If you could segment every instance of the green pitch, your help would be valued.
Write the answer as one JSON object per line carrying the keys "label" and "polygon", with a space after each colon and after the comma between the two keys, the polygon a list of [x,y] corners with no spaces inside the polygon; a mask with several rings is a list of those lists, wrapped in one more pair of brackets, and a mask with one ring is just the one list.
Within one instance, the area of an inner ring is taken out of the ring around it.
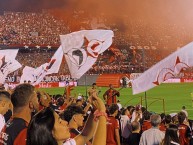
{"label": "green pitch", "polygon": [[[161,85],[150,90],[146,92],[147,100],[147,106],[148,110],[153,112],[160,113],[165,112],[167,114],[181,111],[182,106],[186,106],[186,110],[188,111],[189,117],[191,119],[193,119],[193,104],[191,94],[193,91],[193,83],[176,83],[172,84],[161,84]],[[132,89],[130,88],[115,88],[120,91],[121,96],[118,98],[123,106],[134,105],[142,103],[143,106],[146,106],[145,99],[145,93],[138,94],[136,95],[132,95]],[[80,93],[84,95],[86,94],[86,87],[82,86],[77,86],[79,87],[75,87],[71,94],[72,96],[76,96]],[[64,90],[64,88],[50,88],[48,89],[41,89],[43,90],[50,94],[63,94]],[[107,89],[106,87],[100,87],[98,88],[102,91],[99,95],[101,98],[103,94]],[[165,104],[165,108],[164,109],[164,104]],[[87,90],[89,87],[88,85]]]}

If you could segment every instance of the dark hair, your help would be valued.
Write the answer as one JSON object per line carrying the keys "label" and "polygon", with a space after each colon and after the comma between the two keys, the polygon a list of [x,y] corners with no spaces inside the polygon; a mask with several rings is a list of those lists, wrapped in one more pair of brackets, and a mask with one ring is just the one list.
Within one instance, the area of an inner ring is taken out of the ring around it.
{"label": "dark hair", "polygon": [[186,118],[186,114],[183,112],[179,112],[178,114],[178,118],[179,124],[182,124]]}
{"label": "dark hair", "polygon": [[14,107],[14,109],[16,109],[24,106],[28,104],[30,100],[31,96],[33,93],[35,89],[35,87],[29,84],[23,84],[19,85],[16,87],[11,95],[11,101]]}
{"label": "dark hair", "polygon": [[177,143],[180,143],[179,138],[177,132],[178,131],[178,127],[174,124],[170,124],[168,128],[167,128],[165,133],[164,144],[162,145],[170,145],[171,143],[171,141],[173,141]]}
{"label": "dark hair", "polygon": [[0,92],[0,99],[3,98],[10,100],[11,100],[11,97],[9,92],[3,90],[1,91]]}
{"label": "dark hair", "polygon": [[58,106],[62,106],[64,103],[64,98],[61,97],[57,99],[57,104]]}
{"label": "dark hair", "polygon": [[165,119],[165,115],[166,117],[165,113],[161,113],[160,116],[162,120]]}
{"label": "dark hair", "polygon": [[151,113],[149,111],[145,111],[143,115],[143,116],[145,120],[150,120]]}
{"label": "dark hair", "polygon": [[171,123],[172,119],[173,118],[169,115],[166,115],[165,118],[165,123],[167,124]]}
{"label": "dark hair", "polygon": [[27,134],[27,145],[57,145],[57,142],[55,138],[53,137],[52,132],[52,131],[54,127],[55,120],[54,115],[54,111],[50,108],[48,107],[42,110],[34,116],[33,117],[30,122],[28,127]]}
{"label": "dark hair", "polygon": [[129,109],[126,108],[121,110],[121,115],[125,115],[125,112]]}
{"label": "dark hair", "polygon": [[77,99],[76,102],[76,103],[81,102],[83,101],[81,99]]}
{"label": "dark hair", "polygon": [[119,108],[117,104],[112,104],[109,108],[109,114],[114,114],[116,110],[119,110]]}
{"label": "dark hair", "polygon": [[132,114],[132,111],[131,110],[135,107],[133,106],[127,106],[128,111],[129,109],[130,114]]}
{"label": "dark hair", "polygon": [[54,100],[56,100],[61,97],[63,96],[60,94],[58,94],[54,96]]}
{"label": "dark hair", "polygon": [[96,83],[93,83],[92,86],[96,85]]}
{"label": "dark hair", "polygon": [[81,107],[75,105],[71,105],[67,107],[65,111],[61,114],[61,118],[67,121],[68,122],[70,122],[71,118],[72,120],[73,115],[78,114],[84,114],[85,113]]}

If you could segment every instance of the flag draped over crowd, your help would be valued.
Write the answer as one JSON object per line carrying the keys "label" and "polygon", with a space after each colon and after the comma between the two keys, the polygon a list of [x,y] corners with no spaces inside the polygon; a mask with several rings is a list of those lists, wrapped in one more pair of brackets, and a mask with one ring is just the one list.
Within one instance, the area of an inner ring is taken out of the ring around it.
{"label": "flag draped over crowd", "polygon": [[21,77],[20,83],[22,83],[26,80],[27,81],[31,81],[31,84],[36,85],[40,83],[46,75],[54,73],[58,73],[62,60],[63,56],[63,51],[61,46],[60,46],[53,56],[49,62],[49,63],[42,64],[42,65],[36,68],[28,67],[30,66],[25,66],[24,70],[23,68],[23,73]]}
{"label": "flag draped over crowd", "polygon": [[114,35],[113,31],[109,30],[83,30],[64,35],[60,35],[61,42],[66,60],[71,74],[71,77],[74,78],[78,79],[85,73],[89,70],[96,61],[100,53],[101,54],[102,53],[111,46],[112,42],[112,37],[114,37]]}
{"label": "flag draped over crowd", "polygon": [[15,59],[17,55],[18,51],[18,48],[17,50],[15,49],[10,49],[6,50],[0,50],[0,83],[4,83],[7,76],[9,74],[15,71],[21,67],[21,64],[16,60]]}
{"label": "flag draped over crowd", "polygon": [[137,79],[133,80],[132,85],[133,94],[137,94],[143,92],[144,92],[154,87],[159,85],[166,80],[170,78],[174,77],[178,74],[183,70],[188,68],[193,67],[193,42],[192,42],[178,50],[159,62],[152,67],[146,71],[140,76]]}

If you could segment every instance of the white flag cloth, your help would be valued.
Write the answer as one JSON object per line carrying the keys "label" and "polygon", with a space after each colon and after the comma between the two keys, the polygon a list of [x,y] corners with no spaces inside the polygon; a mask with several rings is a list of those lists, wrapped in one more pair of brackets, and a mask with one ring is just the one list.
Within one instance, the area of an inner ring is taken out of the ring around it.
{"label": "white flag cloth", "polygon": [[6,50],[0,50],[0,83],[4,83],[5,81],[6,76],[11,73],[15,71],[21,67],[21,64],[16,60],[15,59],[17,55],[18,51],[18,48],[17,50],[15,49],[8,49]]}
{"label": "white flag cloth", "polygon": [[83,30],[81,31],[75,32],[65,35],[60,35],[60,37],[65,57],[66,60],[71,74],[71,77],[74,78],[78,79],[85,73],[89,70],[96,61],[99,54],[103,53],[112,43],[112,38],[114,35],[113,31],[109,30]]}
{"label": "white flag cloth", "polygon": [[190,67],[193,67],[193,42],[181,48],[167,57],[156,64],[146,71],[140,76],[137,79],[133,80],[132,85],[133,94],[137,94],[143,92],[144,92],[156,86],[157,86],[166,80],[175,76],[181,72],[179,71],[181,71]]}
{"label": "white flag cloth", "polygon": [[54,73],[58,73],[62,60],[63,56],[63,51],[61,46],[60,46],[51,59],[49,63],[42,64],[42,65],[37,68],[34,68],[27,66],[23,69],[23,73],[21,77],[20,83],[22,83],[26,80],[27,81],[31,81],[32,84],[35,85],[39,84],[43,79],[46,75]]}

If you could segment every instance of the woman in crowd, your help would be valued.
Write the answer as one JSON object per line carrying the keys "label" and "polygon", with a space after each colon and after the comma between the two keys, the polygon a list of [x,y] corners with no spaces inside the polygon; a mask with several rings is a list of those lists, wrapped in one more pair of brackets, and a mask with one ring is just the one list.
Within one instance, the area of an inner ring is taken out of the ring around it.
{"label": "woman in crowd", "polygon": [[178,135],[178,127],[174,124],[170,124],[168,128],[167,128],[165,133],[165,137],[162,143],[160,144],[163,145],[180,145],[180,141]]}
{"label": "woman in crowd", "polygon": [[[94,136],[93,141],[92,145],[105,145],[106,143],[106,118],[105,107],[103,101],[98,97],[97,97],[95,93],[92,98],[92,105],[97,109],[94,114],[91,113],[81,134],[77,136],[73,139],[69,139],[70,135],[69,130],[67,124],[67,122],[61,119],[58,114],[51,109],[52,108],[46,108],[42,110],[33,117],[29,125],[27,135],[27,145],[79,145],[83,145]],[[96,131],[95,135],[94,135],[95,129]],[[97,120],[98,122],[98,127],[97,124]]]}

